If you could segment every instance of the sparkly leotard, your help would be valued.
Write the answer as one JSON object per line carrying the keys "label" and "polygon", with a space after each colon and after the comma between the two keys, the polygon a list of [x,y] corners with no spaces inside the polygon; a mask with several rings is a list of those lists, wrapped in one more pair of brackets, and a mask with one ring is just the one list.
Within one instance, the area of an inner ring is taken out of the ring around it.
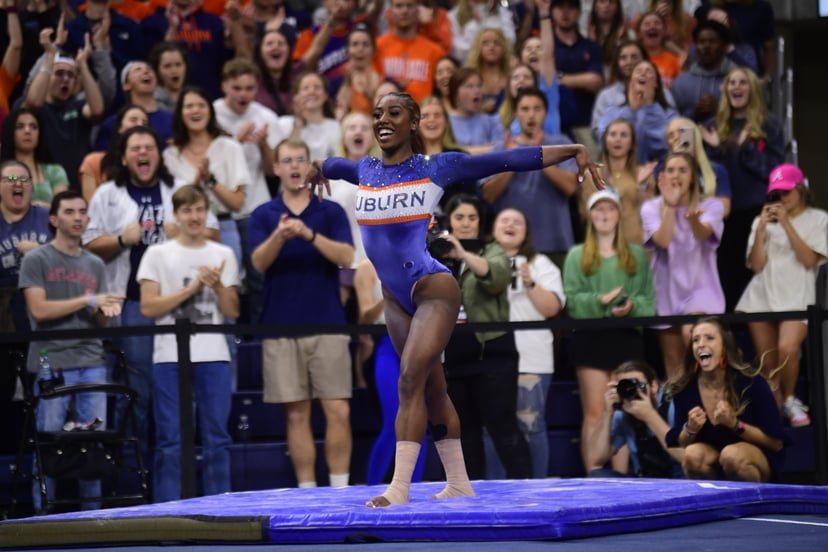
{"label": "sparkly leotard", "polygon": [[367,256],[373,264],[382,283],[408,312],[413,314],[415,309],[412,299],[413,286],[423,275],[450,271],[432,257],[426,249],[426,236],[432,214],[445,188],[455,183],[483,178],[500,172],[537,170],[542,168],[542,149],[538,147],[523,147],[500,152],[473,156],[462,153],[443,153],[431,156],[417,154],[396,165],[385,165],[379,158],[367,157],[356,162],[338,158],[330,158],[323,164],[323,175],[330,179],[342,179],[359,185],[356,206],[356,214]]}

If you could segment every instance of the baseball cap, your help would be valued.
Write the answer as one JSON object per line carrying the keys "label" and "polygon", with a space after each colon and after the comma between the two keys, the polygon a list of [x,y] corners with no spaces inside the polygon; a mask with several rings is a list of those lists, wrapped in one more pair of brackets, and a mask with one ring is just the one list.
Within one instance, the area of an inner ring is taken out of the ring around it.
{"label": "baseball cap", "polygon": [[147,62],[143,61],[129,61],[123,68],[120,75],[120,82],[122,85],[126,83],[130,72],[133,67],[140,65],[148,66]]}
{"label": "baseball cap", "polygon": [[603,200],[608,200],[613,202],[620,210],[621,204],[618,194],[612,188],[607,188],[595,192],[589,197],[587,205],[588,210],[592,209],[594,205]]}
{"label": "baseball cap", "polygon": [[780,190],[784,191],[791,190],[799,183],[805,184],[805,180],[804,175],[800,168],[792,164],[781,164],[773,169],[770,173],[769,180],[768,192],[776,190]]}

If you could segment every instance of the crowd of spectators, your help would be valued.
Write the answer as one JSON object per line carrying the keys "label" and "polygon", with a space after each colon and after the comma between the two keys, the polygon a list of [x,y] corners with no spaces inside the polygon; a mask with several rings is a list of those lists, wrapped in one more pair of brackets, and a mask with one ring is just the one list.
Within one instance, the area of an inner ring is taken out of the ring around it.
{"label": "crowd of spectators", "polygon": [[[353,213],[356,191],[337,181],[329,198],[347,211],[304,201],[308,164],[337,155],[355,160],[378,151],[370,126],[375,102],[390,90],[404,91],[422,106],[419,135],[428,154],[459,151],[475,154],[540,144],[582,144],[601,161],[608,190],[600,191],[589,174],[579,187],[576,166],[561,164],[531,173],[505,173],[448,190],[437,217],[458,208],[476,212],[478,228],[462,230],[451,223],[450,244],[461,251],[463,239],[473,240],[504,301],[491,320],[531,320],[565,314],[579,318],[801,309],[814,297],[780,292],[779,265],[796,264],[796,289],[807,289],[827,254],[825,214],[811,206],[806,180],[797,167],[774,169],[784,162],[782,127],[764,103],[775,64],[773,11],[766,0],[526,0],[516,3],[481,0],[87,0],[0,0],[3,58],[0,67],[1,158],[26,168],[27,182],[4,176],[0,186],[0,281],[4,330],[26,329],[26,312],[15,282],[22,258],[48,240],[45,209],[64,189],[76,190],[88,203],[90,220],[81,240],[86,250],[103,259],[105,290],[125,295],[120,324],[149,324],[136,274],[148,248],[180,235],[172,194],[188,183],[204,190],[207,206],[204,236],[229,246],[238,269],[242,322],[284,323],[316,322],[324,311],[337,324],[353,310],[352,322],[378,320],[353,294],[353,272],[364,256]],[[458,334],[445,354],[450,395],[459,403],[467,465],[473,478],[495,473],[484,465],[483,427],[494,442],[507,476],[543,476],[549,451],[537,443],[539,411],[545,408],[554,359],[552,334],[526,334],[499,352],[497,335]],[[315,485],[306,396],[288,389],[276,367],[288,353],[292,364],[313,372],[319,362],[332,364],[319,392],[329,424],[327,457],[333,484],[347,484],[351,443],[347,401],[352,377],[342,336],[309,336],[310,343],[273,336],[265,341],[265,400],[288,403],[288,435],[299,485]],[[585,410],[582,438],[585,469],[599,469],[624,443],[620,438],[596,451],[586,449],[609,434],[617,365],[644,357],[638,330],[578,332],[568,339]],[[806,331],[800,321],[750,327],[757,354],[769,353],[764,367],[781,410],[793,426],[808,424],[807,407],[796,397],[797,351]],[[132,337],[118,343],[127,354],[130,382],[139,392],[138,435],[147,442],[153,386],[152,337]],[[489,381],[514,396],[482,414],[466,407],[485,361],[503,369],[504,380]],[[659,329],[666,378],[686,376],[691,327]],[[465,298],[484,276],[470,263],[455,268]],[[645,381],[655,410],[663,396],[647,368],[630,368]],[[695,437],[701,422],[684,411],[685,434]],[[320,343],[334,347],[319,360],[304,353]],[[483,220],[500,213],[493,237]],[[236,282],[235,274],[216,274],[209,281]],[[782,196],[767,204],[768,184]],[[365,385],[358,353],[356,385]],[[674,430],[671,445],[690,442]],[[227,340],[232,364],[236,339]],[[595,339],[613,344],[596,351]],[[224,317],[238,309],[217,308]]]}

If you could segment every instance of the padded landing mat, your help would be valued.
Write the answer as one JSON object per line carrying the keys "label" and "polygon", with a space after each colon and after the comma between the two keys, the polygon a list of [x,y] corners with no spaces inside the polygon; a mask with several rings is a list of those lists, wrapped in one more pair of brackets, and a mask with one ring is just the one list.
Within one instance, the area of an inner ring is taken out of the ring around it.
{"label": "padded landing mat", "polygon": [[160,504],[46,516],[0,522],[0,547],[10,547],[76,544],[133,543],[183,541],[187,542],[334,543],[357,540],[413,541],[532,540],[586,537],[657,529],[760,514],[828,514],[828,487],[649,479],[551,479],[518,481],[481,481],[473,483],[478,496],[437,501],[428,499],[442,488],[442,483],[413,484],[410,504],[369,510],[363,503],[383,490],[383,486],[304,489],[282,489],[227,494]]}

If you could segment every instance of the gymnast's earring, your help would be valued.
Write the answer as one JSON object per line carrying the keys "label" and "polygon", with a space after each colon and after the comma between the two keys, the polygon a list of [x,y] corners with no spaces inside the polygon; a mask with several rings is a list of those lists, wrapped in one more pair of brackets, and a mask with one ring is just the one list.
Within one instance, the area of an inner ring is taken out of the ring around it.
{"label": "gymnast's earring", "polygon": [[700,366],[699,361],[697,360],[694,365],[694,373],[698,373]]}
{"label": "gymnast's earring", "polygon": [[727,364],[727,359],[726,355],[723,355],[720,362],[720,367],[723,371],[726,368]]}

